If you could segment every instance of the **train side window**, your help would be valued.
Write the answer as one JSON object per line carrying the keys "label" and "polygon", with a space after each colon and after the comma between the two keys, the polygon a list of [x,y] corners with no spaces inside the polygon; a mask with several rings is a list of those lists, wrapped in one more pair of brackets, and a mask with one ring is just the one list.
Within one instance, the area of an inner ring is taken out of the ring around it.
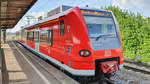
{"label": "train side window", "polygon": [[35,42],[39,42],[39,31],[36,31],[35,34]]}
{"label": "train side window", "polygon": [[28,40],[30,40],[30,32],[28,32]]}
{"label": "train side window", "polygon": [[29,32],[27,32],[26,35],[26,40],[28,40]]}
{"label": "train side window", "polygon": [[47,33],[47,44],[48,46],[52,46],[53,44],[53,31],[52,30],[48,30]]}
{"label": "train side window", "polygon": [[61,21],[60,22],[60,35],[63,36],[64,36],[64,31],[65,25],[64,24],[64,20],[63,20]]}
{"label": "train side window", "polygon": [[28,32],[28,40],[30,40],[30,32]]}
{"label": "train side window", "polygon": [[29,39],[31,42],[32,37],[31,39],[32,35],[31,37],[32,33],[30,31],[29,34]]}
{"label": "train side window", "polygon": [[34,41],[34,30],[32,33],[32,41]]}
{"label": "train side window", "polygon": [[41,31],[40,36],[40,42],[41,44],[45,44],[45,32],[43,31]]}

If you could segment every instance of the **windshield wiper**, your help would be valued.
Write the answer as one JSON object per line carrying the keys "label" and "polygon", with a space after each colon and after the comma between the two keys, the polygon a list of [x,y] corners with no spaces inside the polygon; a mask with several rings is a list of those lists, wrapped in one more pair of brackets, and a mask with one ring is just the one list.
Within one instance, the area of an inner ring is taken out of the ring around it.
{"label": "windshield wiper", "polygon": [[96,39],[96,41],[100,40],[98,39],[104,36],[112,36],[112,34],[107,34],[109,35],[99,35]]}

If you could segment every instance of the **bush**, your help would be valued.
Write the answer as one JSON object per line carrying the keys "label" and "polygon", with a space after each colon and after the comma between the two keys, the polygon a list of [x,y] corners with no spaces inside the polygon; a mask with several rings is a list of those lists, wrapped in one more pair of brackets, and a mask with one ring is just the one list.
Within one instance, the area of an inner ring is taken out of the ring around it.
{"label": "bush", "polygon": [[[135,14],[127,10],[123,10],[118,7],[116,7],[110,6],[103,9],[110,10],[114,13],[114,14],[116,17],[119,24],[119,25],[121,32],[123,43],[123,47],[124,57],[126,58],[140,62],[150,63],[150,18],[148,17],[146,17],[146,18],[140,15],[140,13]],[[138,59],[138,56],[140,56],[140,59]]]}

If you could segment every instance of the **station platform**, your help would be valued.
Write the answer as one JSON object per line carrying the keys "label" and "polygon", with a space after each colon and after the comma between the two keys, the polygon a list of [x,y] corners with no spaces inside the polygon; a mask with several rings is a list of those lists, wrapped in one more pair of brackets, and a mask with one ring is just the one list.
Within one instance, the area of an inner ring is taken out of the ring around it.
{"label": "station platform", "polygon": [[78,84],[80,83],[73,79],[72,78],[61,71],[57,68],[53,66],[48,62],[42,59],[38,56],[28,50],[21,45],[17,43],[14,41],[8,41],[7,43],[3,44],[2,45],[2,49],[0,50],[1,54],[0,59],[0,84]]}

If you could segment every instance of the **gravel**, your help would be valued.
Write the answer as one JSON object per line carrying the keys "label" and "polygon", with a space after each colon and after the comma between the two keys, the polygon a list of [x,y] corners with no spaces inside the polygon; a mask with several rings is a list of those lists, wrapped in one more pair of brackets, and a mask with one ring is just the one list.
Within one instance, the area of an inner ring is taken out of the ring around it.
{"label": "gravel", "polygon": [[121,69],[123,70],[117,72],[116,75],[115,74],[112,78],[111,76],[111,80],[117,81],[114,83],[117,84],[150,84],[150,74],[144,74],[140,72],[137,72],[130,70],[123,68],[125,69]]}

